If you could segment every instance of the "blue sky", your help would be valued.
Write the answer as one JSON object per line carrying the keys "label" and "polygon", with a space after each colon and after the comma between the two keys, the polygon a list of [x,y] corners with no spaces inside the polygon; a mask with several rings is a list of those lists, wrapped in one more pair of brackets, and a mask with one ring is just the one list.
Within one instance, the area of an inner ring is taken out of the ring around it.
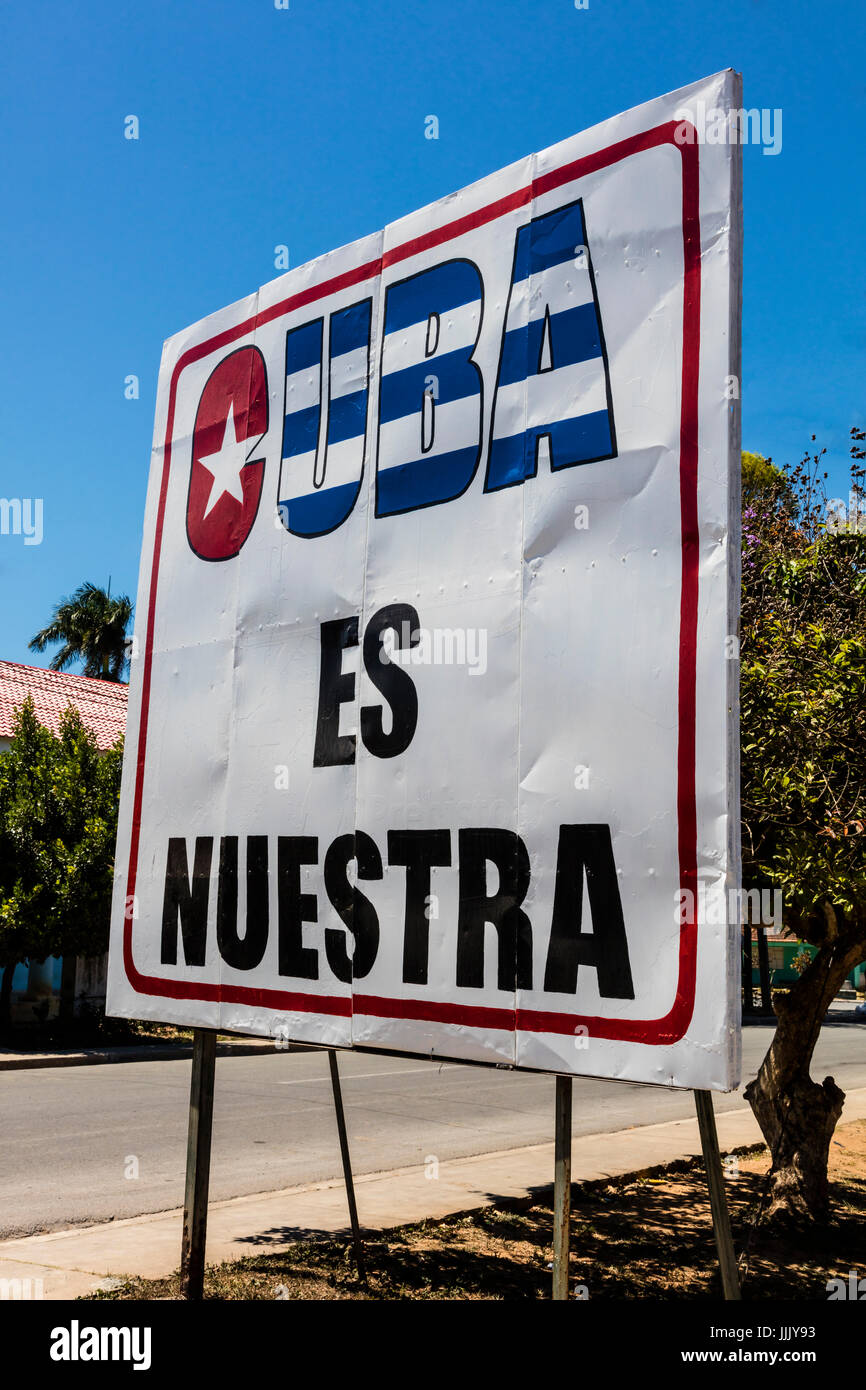
{"label": "blue sky", "polygon": [[[743,347],[743,446],[793,462],[815,434],[830,450],[831,481],[841,494],[847,477],[848,429],[864,419],[864,286],[862,256],[866,195],[861,142],[866,102],[862,3],[747,0],[684,8],[645,0],[591,0],[584,11],[569,0],[446,0],[423,5],[383,0],[291,0],[287,11],[268,0],[148,0],[138,5],[29,1],[4,7],[0,28],[5,73],[0,95],[3,141],[2,293],[3,297],[1,495],[44,498],[44,540],[37,546],[0,534],[0,658],[48,664],[27,647],[58,599],[86,579],[135,595],[158,363],[164,338],[275,277],[274,246],[288,244],[292,266],[370,231],[509,162],[618,112],[730,65],[743,72],[745,105],[783,110],[783,145],[777,157],[750,146],[744,150],[745,251]],[[123,139],[124,117],[139,116],[140,140]],[[140,377],[140,399],[124,399],[124,378]],[[428,114],[439,117],[439,141],[423,138]]]}

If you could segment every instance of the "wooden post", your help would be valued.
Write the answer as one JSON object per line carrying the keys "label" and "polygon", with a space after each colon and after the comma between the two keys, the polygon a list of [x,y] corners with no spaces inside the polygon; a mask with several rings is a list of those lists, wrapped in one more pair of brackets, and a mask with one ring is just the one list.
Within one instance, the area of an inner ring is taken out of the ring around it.
{"label": "wooden post", "polygon": [[737,1264],[734,1249],[711,1092],[695,1089],[694,1095],[710,1199],[714,1233],[717,1249],[724,1299],[728,1301],[740,1301],[741,1295]]}
{"label": "wooden post", "polygon": [[362,1282],[366,1284],[366,1271],[358,1217],[345,1119],[336,1050],[329,1050],[329,1063],[344,1177],[351,1225],[354,1250],[358,1275]]}
{"label": "wooden post", "polygon": [[567,1300],[569,1296],[569,1278],[572,1124],[572,1081],[570,1077],[557,1075],[555,1101],[555,1172],[554,1195],[553,1259],[552,1300],[557,1301]]}
{"label": "wooden post", "polygon": [[186,1299],[200,1301],[203,1296],[214,1086],[216,1031],[196,1028],[194,1032],[189,1112],[187,1157],[181,1263],[181,1294]]}

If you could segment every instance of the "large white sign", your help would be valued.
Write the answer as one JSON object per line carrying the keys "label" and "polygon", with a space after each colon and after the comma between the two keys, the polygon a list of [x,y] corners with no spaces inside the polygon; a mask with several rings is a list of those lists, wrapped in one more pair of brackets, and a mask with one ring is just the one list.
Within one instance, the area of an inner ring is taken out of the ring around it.
{"label": "large white sign", "polygon": [[738,932],[726,905],[737,880],[735,599],[738,580],[739,163],[731,137],[705,143],[689,113],[735,108],[739,82],[726,72],[578,135],[296,270],[169,340],[163,353],[143,545],[116,871],[108,1012],[284,1038],[686,1086],[728,1088],[738,1081]]}

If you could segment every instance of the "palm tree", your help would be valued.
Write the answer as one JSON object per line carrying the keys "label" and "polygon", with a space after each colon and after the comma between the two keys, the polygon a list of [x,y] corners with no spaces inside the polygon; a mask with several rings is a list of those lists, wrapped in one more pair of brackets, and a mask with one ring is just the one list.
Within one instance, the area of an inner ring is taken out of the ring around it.
{"label": "palm tree", "polygon": [[61,672],[77,660],[84,661],[84,676],[121,681],[128,662],[128,643],[126,631],[133,615],[133,604],[127,596],[110,597],[110,581],[108,591],[85,581],[72,596],[59,602],[48,626],[37,633],[29,644],[31,650],[42,653],[48,644],[62,642],[64,646],[51,658],[50,669]]}

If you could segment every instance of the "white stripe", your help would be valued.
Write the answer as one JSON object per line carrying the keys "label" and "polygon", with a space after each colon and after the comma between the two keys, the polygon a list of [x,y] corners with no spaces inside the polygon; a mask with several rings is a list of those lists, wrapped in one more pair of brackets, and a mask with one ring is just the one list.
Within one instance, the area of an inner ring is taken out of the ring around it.
{"label": "white stripe", "polygon": [[588,271],[576,267],[571,261],[548,269],[516,283],[511,294],[507,325],[507,332],[523,326],[528,322],[543,318],[547,307],[552,315],[593,302],[592,288]]}
{"label": "white stripe", "polygon": [[[336,357],[331,364],[331,394],[334,399],[356,392],[366,386],[367,368],[367,350],[363,346]],[[285,415],[320,404],[319,395],[320,374],[318,367],[302,369],[286,376]]]}
{"label": "white stripe", "polygon": [[287,375],[286,380],[285,414],[288,415],[300,410],[319,405],[320,372],[318,366],[311,368],[306,368]]}
{"label": "white stripe", "polygon": [[[426,359],[431,365],[431,372],[435,372],[434,364],[437,356],[443,353],[470,347],[476,342],[481,313],[481,301],[477,300],[452,310],[440,317],[438,340],[435,353]],[[427,346],[428,319],[402,329],[385,335],[382,362],[383,375],[423,362]]]}
{"label": "white stripe", "polygon": [[279,500],[283,501],[305,495],[313,490],[313,475],[316,456],[314,450],[304,454],[282,459],[281,465],[279,489]]}
{"label": "white stripe", "polygon": [[509,437],[518,431],[513,428],[515,420],[521,418],[524,400],[526,404],[525,428],[529,429],[560,420],[573,418],[608,408],[603,358],[597,357],[581,363],[530,376],[526,381],[499,388],[496,401],[493,437],[497,439]]}
{"label": "white stripe", "polygon": [[[359,481],[362,469],[364,436],[356,436],[328,446],[324,466],[323,489]],[[287,501],[310,494],[317,490],[314,485],[315,454],[311,451],[282,461],[280,480],[280,501]]]}
{"label": "white stripe", "polygon": [[330,487],[359,482],[363,463],[364,435],[359,435],[327,446],[325,466],[324,486]]}
{"label": "white stripe", "polygon": [[367,347],[362,346],[333,358],[331,362],[331,395],[333,399],[353,393],[363,388],[366,384],[368,358]]}
{"label": "white stripe", "polygon": [[421,419],[420,411],[382,425],[380,431],[378,470],[382,471],[420,459],[431,460],[442,454],[461,448],[477,445],[480,433],[480,400],[478,394],[435,407],[433,448],[422,456]]}

